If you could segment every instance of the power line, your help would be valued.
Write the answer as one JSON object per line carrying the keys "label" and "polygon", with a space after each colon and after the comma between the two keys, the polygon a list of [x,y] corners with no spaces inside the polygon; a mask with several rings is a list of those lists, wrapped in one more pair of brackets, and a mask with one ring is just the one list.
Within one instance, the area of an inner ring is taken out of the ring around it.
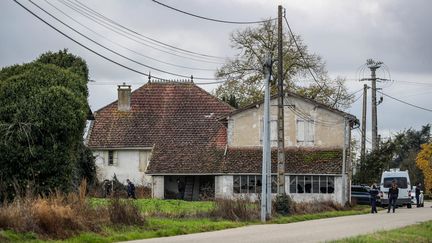
{"label": "power line", "polygon": [[130,32],[143,37],[154,42],[170,48],[184,52],[201,56],[211,58],[220,59],[224,60],[227,58],[223,57],[217,56],[200,53],[180,48],[160,41],[150,37],[144,35],[121,24],[109,18],[89,7],[83,3],[77,0],[74,1],[78,3],[78,4],[111,23],[129,31]]}
{"label": "power line", "polygon": [[[16,3],[21,7],[27,11],[41,21],[47,25],[75,43],[89,51],[106,60],[119,66],[136,73],[149,77],[159,80],[165,80],[165,79],[145,73],[127,66],[109,58],[92,49],[78,41],[68,35],[52,25],[36,14],[16,0],[12,0]],[[220,82],[221,83],[225,81],[216,81],[219,83]],[[210,84],[210,82],[206,83],[202,83],[205,84]],[[212,82],[215,83],[217,82]]]}
{"label": "power line", "polygon": [[413,107],[423,110],[430,112],[432,112],[432,109],[425,108],[420,106],[416,105],[410,103],[394,97],[384,93],[381,91],[377,90],[377,92],[392,99],[400,102]]}
{"label": "power line", "polygon": [[210,21],[222,23],[231,24],[253,24],[264,23],[264,22],[276,20],[278,18],[273,18],[268,20],[254,21],[233,21],[217,19],[206,17],[195,14],[178,9],[168,5],[155,0],[152,0],[153,2],[162,6],[181,13],[194,17]]}
{"label": "power line", "polygon": [[[313,79],[320,89],[321,91],[324,88],[317,80],[311,69],[307,63],[307,62],[298,44],[290,26],[286,17],[286,14],[283,15],[285,16],[283,16],[287,25],[289,32],[292,38],[300,56],[308,70]],[[328,98],[334,101],[336,100],[332,97],[328,95],[327,96]],[[325,84],[324,82],[324,86],[326,86]]]}
{"label": "power line", "polygon": [[[28,1],[44,12],[50,16],[70,29],[76,33],[97,45],[112,53],[137,64],[160,72],[162,73],[169,74],[174,76],[186,78],[190,78],[190,76],[186,75],[179,74],[167,71],[157,68],[150,66],[135,60],[128,57],[101,44],[78,31],[76,30],[72,27],[62,21],[35,3],[31,0]],[[211,78],[195,77],[195,79],[202,80],[215,80],[215,78]],[[38,16],[30,10],[26,8],[26,9],[34,15]],[[48,23],[45,20],[44,23]],[[37,18],[41,19],[39,16]],[[51,26],[53,25],[48,25]]]}
{"label": "power line", "polygon": [[106,40],[129,51],[141,56],[157,62],[176,67],[187,69],[205,71],[213,71],[216,69],[211,69],[199,68],[189,67],[175,64],[159,60],[155,58],[148,56],[136,51],[129,48],[117,42],[115,42],[108,38],[102,35],[78,21],[71,16],[54,5],[47,0],[45,0],[45,2],[58,11],[70,19],[84,28],[88,30],[92,33]]}
{"label": "power line", "polygon": [[[77,6],[63,0],[57,0],[61,3],[74,11],[96,23],[102,26],[107,29],[116,33],[121,36],[136,42],[140,44],[156,50],[162,52],[175,56],[192,60],[202,62],[217,64],[224,64],[221,62],[210,60],[205,57],[190,57],[170,52],[171,51],[179,52],[176,50],[171,50],[169,51],[150,45],[148,40],[144,39],[140,36],[135,36],[120,28],[115,26],[110,23],[99,18],[95,17],[88,13],[88,10],[82,10],[75,6]],[[185,54],[184,52],[180,54]],[[148,43],[141,42],[143,41]],[[154,43],[151,44],[155,45]]]}
{"label": "power line", "polygon": [[[12,0],[27,11],[41,21],[46,24],[50,27],[69,39],[82,47],[95,54],[104,59],[124,68],[134,72],[148,77],[150,75],[148,74],[129,67],[125,65],[111,59],[99,53],[79,42],[63,32],[52,25],[37,15],[29,9],[16,0]],[[153,76],[152,77],[156,79],[162,79],[157,77]]]}

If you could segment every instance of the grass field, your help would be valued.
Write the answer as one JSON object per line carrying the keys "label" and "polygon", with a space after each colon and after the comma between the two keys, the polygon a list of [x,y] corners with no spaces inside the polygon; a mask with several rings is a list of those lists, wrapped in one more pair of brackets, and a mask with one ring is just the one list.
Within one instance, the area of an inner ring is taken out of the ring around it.
{"label": "grass field", "polygon": [[[139,199],[129,201],[135,204],[145,216],[146,221],[144,226],[105,226],[99,233],[86,232],[62,241],[48,240],[42,236],[30,233],[17,233],[9,230],[3,231],[0,230],[0,242],[59,242],[111,242],[160,237],[219,230],[254,224],[260,224],[259,220],[239,221],[235,221],[212,218],[207,218],[205,215],[215,207],[215,202],[191,202],[176,200]],[[318,213],[276,217],[268,223],[280,224],[333,217],[369,213],[369,207],[362,206],[358,206],[350,210],[336,211],[331,211]],[[92,198],[87,200],[92,207],[105,206],[109,204],[108,199],[100,199]]]}
{"label": "grass field", "polygon": [[[191,202],[180,200],[172,200],[150,199],[138,199],[133,201],[145,215],[191,215],[199,213],[207,212],[214,208],[214,202],[208,201],[197,201]],[[94,206],[102,205],[106,205],[110,202],[106,199],[94,198],[89,199],[90,204]]]}
{"label": "grass field", "polygon": [[371,234],[348,238],[337,241],[334,242],[364,243],[372,243],[402,242],[414,242],[418,243],[425,242],[432,242],[432,220],[427,222],[421,223],[414,225],[388,231],[382,231]]}

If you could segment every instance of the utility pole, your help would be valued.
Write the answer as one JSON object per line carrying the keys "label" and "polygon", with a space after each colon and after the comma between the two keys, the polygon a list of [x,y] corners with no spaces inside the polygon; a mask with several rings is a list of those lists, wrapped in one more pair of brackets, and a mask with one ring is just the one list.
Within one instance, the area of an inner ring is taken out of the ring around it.
{"label": "utility pole", "polygon": [[367,84],[364,84],[363,93],[363,102],[362,113],[361,132],[361,150],[360,163],[363,163],[365,157],[366,147],[366,122],[367,104],[367,88],[368,88]]}
{"label": "utility pole", "polygon": [[285,162],[284,139],[284,106],[283,102],[284,98],[283,81],[284,81],[283,74],[283,46],[282,17],[282,12],[283,8],[280,4],[278,7],[278,120],[277,124],[278,136],[278,157],[277,178],[277,182],[278,186],[277,189],[278,194],[280,195],[285,193]]}
{"label": "utility pole", "polygon": [[269,85],[271,76],[272,64],[271,56],[269,56],[264,64],[264,70],[265,76],[264,83],[265,89],[263,121],[264,119],[263,130],[263,146],[262,169],[262,180],[261,211],[261,221],[265,223],[267,218],[270,218],[271,212],[271,172],[271,158],[270,135],[270,90]]}
{"label": "utility pole", "polygon": [[376,91],[377,91],[376,84],[377,80],[376,75],[376,70],[381,67],[383,63],[379,61],[375,61],[371,59],[368,59],[366,63],[371,72],[371,76],[370,81],[371,79],[372,97],[372,105],[371,103],[372,109],[371,115],[372,117],[372,150],[376,150],[378,147],[377,148],[378,142],[377,116],[377,112]]}

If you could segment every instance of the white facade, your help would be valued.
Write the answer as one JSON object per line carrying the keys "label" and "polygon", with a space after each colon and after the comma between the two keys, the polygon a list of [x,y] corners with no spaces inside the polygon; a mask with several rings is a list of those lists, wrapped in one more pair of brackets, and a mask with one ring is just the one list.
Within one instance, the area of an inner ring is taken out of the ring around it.
{"label": "white facade", "polygon": [[134,149],[116,149],[109,150],[93,150],[93,154],[95,157],[95,162],[97,169],[97,173],[99,181],[107,179],[112,181],[114,174],[121,183],[126,183],[126,179],[130,179],[135,185],[139,185],[150,186],[151,182],[151,176],[145,175],[145,172],[151,156],[151,150],[147,149],[142,149],[138,150]]}
{"label": "white facade", "polygon": [[[290,193],[289,188],[290,177],[288,174],[285,178],[285,193],[289,195],[294,201],[299,202],[329,201],[334,201],[340,204],[344,205],[346,201],[343,197],[343,189],[342,176],[334,176],[334,193]],[[253,200],[254,201],[259,199],[261,193],[234,193],[233,186],[234,188],[233,178],[235,177],[232,175],[223,175],[219,176],[215,176],[215,197],[218,198],[239,199],[240,198]],[[272,192],[272,197],[274,197],[278,194]]]}

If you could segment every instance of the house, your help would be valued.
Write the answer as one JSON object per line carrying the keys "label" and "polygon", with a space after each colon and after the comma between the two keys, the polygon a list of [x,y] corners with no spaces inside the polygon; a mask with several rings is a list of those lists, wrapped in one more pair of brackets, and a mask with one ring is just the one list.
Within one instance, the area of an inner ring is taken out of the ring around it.
{"label": "house", "polygon": [[[188,193],[196,199],[200,189],[207,185],[207,181],[215,179],[205,175],[213,175],[220,165],[208,155],[218,148],[223,149],[226,144],[226,127],[217,118],[232,112],[233,108],[219,100],[196,85],[189,81],[152,81],[132,92],[130,85],[118,85],[118,100],[102,108],[94,113],[95,118],[89,133],[88,145],[92,150],[96,159],[99,180],[112,179],[114,174],[122,183],[128,178],[136,184],[152,186],[154,197],[174,197],[177,192],[176,175],[180,176],[191,175],[197,175],[193,178],[187,178],[187,189],[190,190],[192,182],[193,190]],[[145,174],[146,170],[158,173],[168,173],[173,176],[153,176]],[[215,183],[211,181],[211,185]]]}
{"label": "house", "polygon": [[[261,170],[262,150],[261,146],[262,102],[258,102],[237,110],[222,102],[190,81],[152,81],[132,92],[129,85],[120,85],[118,89],[119,99],[96,112],[89,134],[88,145],[94,152],[100,180],[109,179],[115,174],[120,181],[125,181],[127,177],[136,183],[151,186],[153,196],[159,198],[175,198],[177,193],[177,178],[185,183],[185,200],[195,200],[218,197],[236,198],[246,196],[254,198],[261,192]],[[285,99],[285,125],[286,183],[285,190],[296,200],[324,200],[328,199],[343,203],[349,199],[349,144],[351,128],[357,123],[357,119],[351,115],[324,105],[296,94],[287,92]],[[271,97],[271,133],[272,146],[276,146],[276,97]],[[276,189],[275,179],[277,156],[275,147],[272,152],[273,189]]]}

